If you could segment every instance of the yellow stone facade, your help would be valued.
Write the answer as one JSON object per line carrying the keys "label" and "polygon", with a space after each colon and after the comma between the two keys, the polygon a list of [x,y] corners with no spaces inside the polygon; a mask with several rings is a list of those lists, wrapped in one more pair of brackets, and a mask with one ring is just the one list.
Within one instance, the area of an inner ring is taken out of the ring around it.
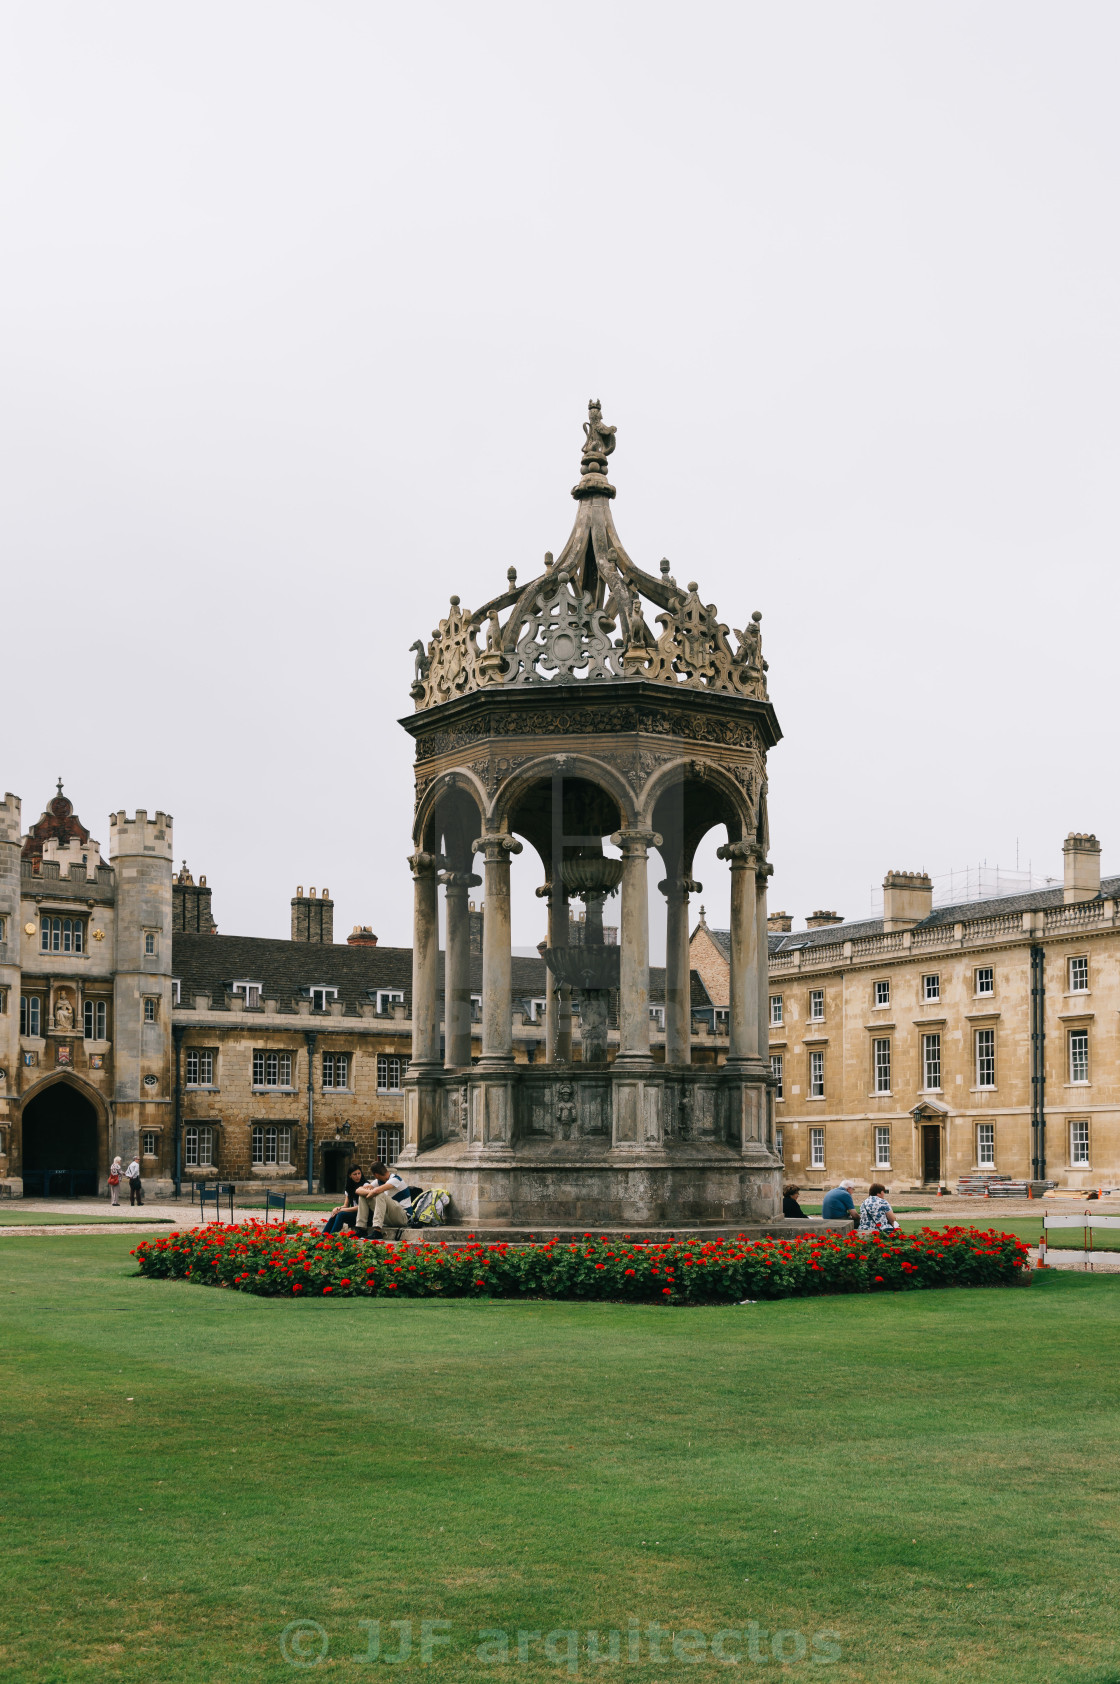
{"label": "yellow stone facade", "polygon": [[[770,935],[770,1054],[777,1087],[775,1114],[787,1180],[815,1190],[849,1176],[862,1186],[878,1178],[897,1189],[956,1184],[958,1177],[987,1172],[1081,1189],[1120,1183],[1120,878],[1101,880],[1096,838],[1071,834],[1065,845],[1065,887],[933,910],[931,881],[920,874],[890,873],[884,886],[885,917],[856,923],[829,922],[795,933],[779,914]],[[702,923],[692,936],[691,960],[716,1003],[728,999],[723,935]]]}

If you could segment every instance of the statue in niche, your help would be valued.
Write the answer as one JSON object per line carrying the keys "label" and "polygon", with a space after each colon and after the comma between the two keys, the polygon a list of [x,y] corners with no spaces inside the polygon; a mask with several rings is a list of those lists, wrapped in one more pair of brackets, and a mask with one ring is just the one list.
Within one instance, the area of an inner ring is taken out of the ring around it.
{"label": "statue in niche", "polygon": [[578,1109],[574,1102],[574,1085],[566,1081],[560,1083],[557,1090],[558,1100],[556,1108],[556,1116],[562,1138],[566,1140],[570,1139],[575,1129],[578,1117]]}
{"label": "statue in niche", "polygon": [[73,1028],[74,1017],[73,1008],[67,994],[63,993],[59,996],[55,1006],[55,1027],[63,1032],[67,1032]]}

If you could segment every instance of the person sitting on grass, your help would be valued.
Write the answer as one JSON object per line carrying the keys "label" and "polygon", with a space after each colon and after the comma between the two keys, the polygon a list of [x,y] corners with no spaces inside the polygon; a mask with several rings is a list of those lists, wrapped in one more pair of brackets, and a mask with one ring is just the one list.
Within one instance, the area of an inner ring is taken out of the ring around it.
{"label": "person sitting on grass", "polygon": [[345,1227],[355,1227],[358,1214],[358,1188],[365,1183],[364,1173],[360,1166],[355,1165],[349,1170],[346,1180],[343,1204],[334,1208],[323,1228],[323,1236],[335,1234]]}
{"label": "person sitting on grass", "polygon": [[860,1207],[858,1232],[862,1235],[874,1232],[895,1231],[898,1227],[893,1211],[885,1195],[888,1190],[883,1184],[875,1182],[870,1185],[868,1195],[863,1201]]}
{"label": "person sitting on grass", "polygon": [[358,1188],[358,1208],[355,1234],[362,1239],[382,1240],[387,1228],[402,1229],[407,1226],[407,1212],[394,1196],[406,1186],[400,1175],[390,1171],[383,1161],[378,1161],[372,1168],[371,1179]]}
{"label": "person sitting on grass", "polygon": [[797,1184],[789,1184],[783,1189],[783,1218],[806,1219],[805,1214],[798,1201],[797,1196],[801,1189]]}

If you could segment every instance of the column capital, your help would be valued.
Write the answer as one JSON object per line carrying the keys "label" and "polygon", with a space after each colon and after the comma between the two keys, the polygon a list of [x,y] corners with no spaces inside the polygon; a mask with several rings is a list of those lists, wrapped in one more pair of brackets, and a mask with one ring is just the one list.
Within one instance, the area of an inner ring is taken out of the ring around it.
{"label": "column capital", "polygon": [[613,833],[609,839],[612,844],[620,849],[626,857],[643,856],[650,847],[660,847],[663,837],[654,830],[626,829]]}
{"label": "column capital", "polygon": [[407,857],[407,862],[414,878],[430,875],[434,875],[438,862],[438,856],[424,852],[417,851]]}
{"label": "column capital", "polygon": [[515,838],[505,833],[487,833],[472,842],[472,853],[481,852],[488,863],[498,863],[504,856],[519,854],[522,850],[523,844]]}
{"label": "column capital", "polygon": [[477,874],[467,871],[442,870],[438,874],[438,881],[448,889],[468,889],[481,884],[482,878]]}
{"label": "column capital", "polygon": [[767,877],[773,869],[766,860],[764,846],[753,839],[743,839],[719,846],[715,852],[718,859],[730,861],[732,868],[748,868]]}
{"label": "column capital", "polygon": [[699,893],[703,891],[703,884],[687,875],[682,877],[662,879],[657,886],[659,891],[667,898],[671,895],[678,895],[686,899],[691,893]]}

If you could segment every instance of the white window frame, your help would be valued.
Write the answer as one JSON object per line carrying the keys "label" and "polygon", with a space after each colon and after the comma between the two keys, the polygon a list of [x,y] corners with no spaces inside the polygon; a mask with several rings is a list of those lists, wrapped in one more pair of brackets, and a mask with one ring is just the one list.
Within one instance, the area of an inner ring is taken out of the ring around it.
{"label": "white window frame", "polygon": [[149,927],[143,931],[143,952],[145,957],[153,957],[158,956],[158,931]]}
{"label": "white window frame", "polygon": [[935,1003],[941,1000],[940,980],[939,973],[929,973],[922,976],[922,998],[924,1003]]}
{"label": "white window frame", "polygon": [[405,1054],[392,1054],[378,1053],[377,1058],[377,1093],[382,1094],[403,1094],[403,1082],[409,1063],[409,1057]]}
{"label": "white window frame", "polygon": [[891,1094],[891,1058],[892,1054],[891,1041],[889,1036],[873,1039],[873,1086],[875,1094]]}
{"label": "white window frame", "polygon": [[[975,968],[974,975],[974,993],[976,998],[989,998],[994,996],[994,966],[983,966]],[[986,982],[987,986],[982,985]]]}
{"label": "white window frame", "polygon": [[[374,992],[377,1015],[384,1015],[395,1004],[404,1004],[405,998],[403,991],[392,989],[379,989]],[[477,997],[481,1004],[481,996]]]}
{"label": "white window frame", "polygon": [[232,992],[243,995],[246,1007],[255,1009],[260,1007],[263,997],[263,983],[249,979],[240,979],[231,984]]}
{"label": "white window frame", "polygon": [[823,1098],[825,1094],[824,1051],[815,1049],[810,1051],[810,1060],[809,1097],[816,1098]]}
{"label": "white window frame", "polygon": [[481,1021],[482,1011],[482,994],[473,994],[470,996],[471,1018],[472,1024]]}
{"label": "white window frame", "polygon": [[293,1056],[291,1052],[278,1049],[253,1049],[252,1083],[253,1089],[277,1089],[290,1091],[294,1085],[292,1077],[293,1067]]}
{"label": "white window frame", "polygon": [[[186,1057],[184,1085],[191,1088],[211,1088],[214,1084],[214,1049],[189,1047],[185,1049]],[[192,1077],[192,1063],[194,1072]]]}
{"label": "white window frame", "polygon": [[85,920],[53,914],[42,914],[40,929],[40,953],[82,954],[85,950],[84,931]]}
{"label": "white window frame", "polygon": [[879,1169],[891,1169],[891,1151],[890,1144],[891,1130],[889,1125],[876,1125],[874,1129],[874,1168]]}
{"label": "white window frame", "polygon": [[996,1163],[995,1148],[995,1124],[982,1122],[976,1125],[976,1160],[978,1168],[995,1168]]}
{"label": "white window frame", "polygon": [[1069,957],[1067,968],[1067,984],[1069,993],[1089,993],[1089,962],[1087,954]]}
{"label": "white window frame", "polygon": [[663,1032],[665,1028],[665,1006],[660,1004],[649,1005],[649,1015],[651,1023],[655,1024]]}
{"label": "white window frame", "polygon": [[771,1075],[776,1079],[775,1100],[784,1100],[784,1055],[780,1053],[770,1053],[770,1067]]}
{"label": "white window frame", "polygon": [[821,989],[809,989],[809,1016],[808,1021],[817,1023],[825,1021],[825,991]]}
{"label": "white window frame", "polygon": [[[525,1000],[529,1022],[536,1024],[542,1021],[547,1009],[547,997],[530,997]],[[657,1008],[650,1007],[651,1017]]]}
{"label": "white window frame", "polygon": [[143,1023],[148,1024],[155,1024],[158,1019],[158,997],[146,994],[143,998]]}
{"label": "white window frame", "polygon": [[[921,1036],[922,1076],[923,1091],[938,1092],[942,1090],[942,1053],[940,1032],[932,1032]],[[936,1081],[930,1082],[931,1074],[936,1077]]]}
{"label": "white window frame", "polygon": [[1084,1028],[1069,1029],[1067,1037],[1069,1081],[1071,1085],[1090,1085],[1089,1047],[1089,1030]]}
{"label": "white window frame", "polygon": [[254,1168],[266,1168],[270,1166],[292,1167],[292,1140],[293,1130],[290,1124],[253,1124],[251,1132],[251,1161]]}
{"label": "white window frame", "polygon": [[[994,1029],[977,1029],[974,1036],[975,1082],[977,1089],[992,1090],[996,1089],[996,1042]],[[990,1076],[990,1080],[984,1080],[985,1075]]]}
{"label": "white window frame", "polygon": [[328,995],[331,999],[338,999],[338,988],[331,985],[318,984],[310,986],[309,993],[312,1011],[325,1012],[329,1011]]}
{"label": "white window frame", "polygon": [[1087,1168],[1091,1166],[1090,1145],[1090,1125],[1088,1119],[1074,1119],[1069,1121],[1069,1162],[1071,1168]]}
{"label": "white window frame", "polygon": [[103,1041],[107,1039],[107,1001],[100,999],[87,999],[83,1006],[83,1039],[91,1041]]}
{"label": "white window frame", "polygon": [[886,1007],[890,1006],[890,981],[886,979],[874,981],[874,1008]]}
{"label": "white window frame", "polygon": [[171,986],[172,1002],[175,1007],[181,1005],[181,979],[173,978],[171,982]]}
{"label": "white window frame", "polygon": [[[322,1088],[324,1092],[351,1091],[352,1054],[347,1051],[323,1052],[322,1059]],[[337,1079],[341,1072],[342,1080]]]}
{"label": "white window frame", "polygon": [[214,1140],[215,1130],[211,1124],[189,1124],[184,1129],[184,1165],[188,1168],[214,1168]]}
{"label": "white window frame", "polygon": [[783,1026],[784,997],[780,994],[769,996],[769,1006],[770,1012],[769,1021],[771,1026]]}
{"label": "white window frame", "polygon": [[809,1168],[813,1170],[825,1168],[825,1130],[823,1126],[814,1126],[809,1128]]}
{"label": "white window frame", "polygon": [[383,1162],[390,1167],[403,1149],[403,1128],[401,1124],[379,1123],[376,1128],[377,1154],[379,1160]]}
{"label": "white window frame", "polygon": [[150,1129],[141,1131],[141,1155],[147,1157],[158,1157],[158,1131]]}
{"label": "white window frame", "polygon": [[782,1126],[775,1127],[775,1150],[778,1156],[784,1161],[784,1131]]}
{"label": "white window frame", "polygon": [[20,1002],[20,1034],[29,1038],[41,1038],[42,1004],[40,995],[26,995],[21,993]]}

